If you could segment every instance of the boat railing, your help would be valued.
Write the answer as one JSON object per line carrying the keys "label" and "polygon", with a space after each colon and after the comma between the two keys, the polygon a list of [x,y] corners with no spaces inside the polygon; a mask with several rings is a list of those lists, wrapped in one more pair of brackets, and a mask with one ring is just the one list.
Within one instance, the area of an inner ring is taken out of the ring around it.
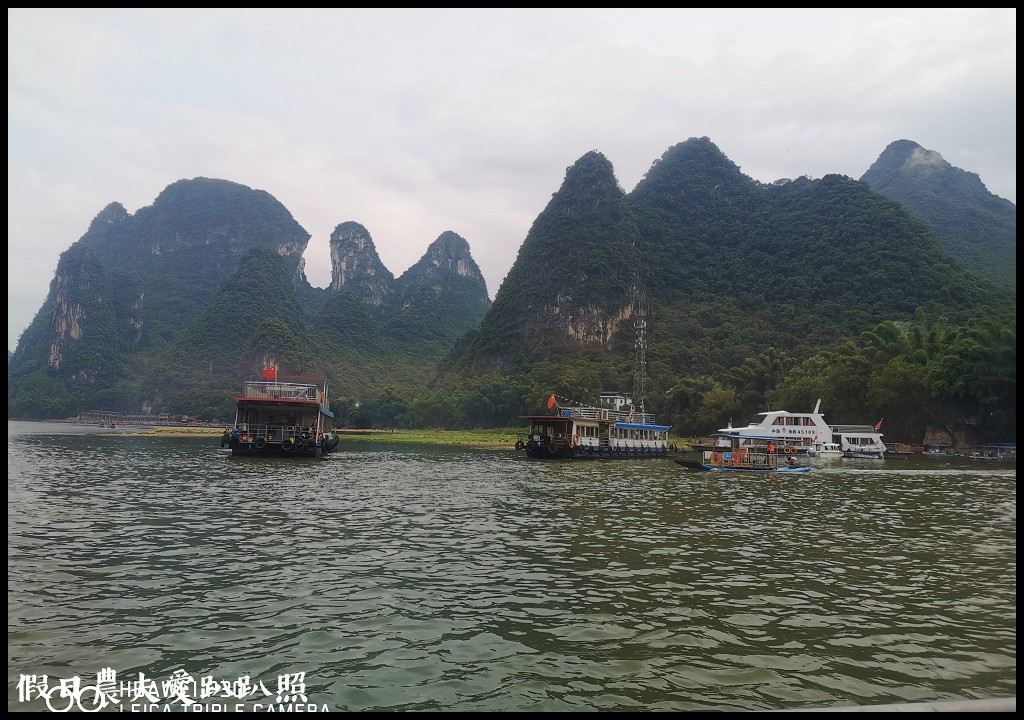
{"label": "boat railing", "polygon": [[561,409],[563,416],[576,417],[584,419],[643,424],[655,424],[655,414],[636,411],[622,410],[589,406],[575,406]]}
{"label": "boat railing", "polygon": [[705,462],[713,466],[752,469],[778,469],[780,454],[766,452],[766,448],[725,448],[705,451],[704,456]]}
{"label": "boat railing", "polygon": [[320,392],[318,386],[313,384],[291,383],[281,383],[280,382],[245,382],[244,396],[250,398],[273,399],[305,400],[320,401]]}
{"label": "boat railing", "polygon": [[240,423],[235,429],[239,433],[245,435],[254,440],[262,437],[266,442],[281,443],[290,438],[297,438],[301,437],[308,438],[315,437],[316,431],[315,426]]}

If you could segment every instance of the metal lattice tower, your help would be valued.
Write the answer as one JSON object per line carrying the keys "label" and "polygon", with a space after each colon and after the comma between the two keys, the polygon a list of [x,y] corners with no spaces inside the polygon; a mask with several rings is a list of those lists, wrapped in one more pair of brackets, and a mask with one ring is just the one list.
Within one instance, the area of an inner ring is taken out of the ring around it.
{"label": "metal lattice tower", "polygon": [[645,412],[644,402],[646,379],[646,362],[647,322],[648,310],[643,291],[635,288],[634,326],[635,332],[635,361],[633,399],[638,405],[641,412]]}

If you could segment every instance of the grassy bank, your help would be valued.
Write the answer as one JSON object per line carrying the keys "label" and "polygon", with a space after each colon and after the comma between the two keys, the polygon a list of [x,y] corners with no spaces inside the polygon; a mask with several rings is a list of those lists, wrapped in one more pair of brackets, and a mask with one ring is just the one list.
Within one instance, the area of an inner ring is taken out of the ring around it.
{"label": "grassy bank", "polygon": [[493,446],[514,446],[521,429],[516,428],[502,428],[498,429],[462,430],[340,430],[339,435],[342,445],[349,442],[425,443],[430,444],[453,445],[484,447]]}
{"label": "grassy bank", "polygon": [[[338,433],[341,443],[352,442],[399,443],[421,443],[485,447],[494,446],[514,445],[521,430],[516,428],[467,430],[356,430],[340,429]],[[164,437],[219,437],[224,433],[225,427],[184,426],[152,426],[145,428],[118,430],[111,430],[110,434],[125,435],[154,435]]]}
{"label": "grassy bank", "polygon": [[[460,430],[409,430],[341,429],[337,431],[342,445],[352,442],[395,443],[417,443],[462,446],[485,447],[513,447],[524,428],[496,428],[492,429]],[[194,437],[201,436],[218,437],[223,434],[225,427],[197,427],[153,426],[136,430],[112,430],[111,434],[142,435],[156,435],[164,437]],[[680,450],[689,450],[689,441],[678,439],[671,442],[679,446]]]}

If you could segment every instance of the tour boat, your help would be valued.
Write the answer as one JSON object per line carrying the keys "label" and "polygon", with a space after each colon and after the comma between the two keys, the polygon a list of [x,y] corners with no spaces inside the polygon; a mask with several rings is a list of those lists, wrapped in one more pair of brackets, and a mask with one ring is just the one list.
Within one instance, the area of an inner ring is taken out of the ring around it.
{"label": "tour boat", "polygon": [[658,457],[679,451],[677,446],[668,442],[670,426],[657,423],[654,414],[645,412],[642,405],[636,406],[629,394],[617,392],[601,393],[599,405],[576,403],[552,394],[548,401],[549,414],[521,416],[520,420],[529,421],[530,428],[518,437],[516,451],[525,451],[527,457],[535,459],[622,459]]}
{"label": "tour boat", "polygon": [[339,440],[333,429],[333,414],[328,407],[326,378],[317,376],[279,376],[275,366],[264,371],[264,381],[246,381],[241,395],[236,397],[236,413],[234,423],[223,435],[220,447],[229,447],[233,456],[280,457],[292,458],[315,457],[329,453],[337,447]]}
{"label": "tour boat", "polygon": [[735,435],[740,438],[740,447],[752,444],[756,440],[767,438],[772,441],[773,450],[784,455],[810,455],[816,451],[821,454],[834,451],[833,443],[844,456],[883,458],[887,447],[882,441],[881,420],[875,425],[829,425],[820,411],[820,398],[811,412],[791,412],[780,410],[760,412],[754,422],[742,427],[729,426],[719,430],[718,447],[729,447],[731,443],[730,436]]}

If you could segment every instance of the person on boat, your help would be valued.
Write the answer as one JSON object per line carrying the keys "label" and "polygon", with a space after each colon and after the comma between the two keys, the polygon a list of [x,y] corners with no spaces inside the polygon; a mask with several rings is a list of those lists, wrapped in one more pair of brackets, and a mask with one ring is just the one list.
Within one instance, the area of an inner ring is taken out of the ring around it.
{"label": "person on boat", "polygon": [[775,451],[774,446],[772,442],[768,442],[767,450],[768,454],[774,454]]}
{"label": "person on boat", "polygon": [[788,467],[796,467],[797,463],[796,458],[792,456],[788,456],[786,460]]}

